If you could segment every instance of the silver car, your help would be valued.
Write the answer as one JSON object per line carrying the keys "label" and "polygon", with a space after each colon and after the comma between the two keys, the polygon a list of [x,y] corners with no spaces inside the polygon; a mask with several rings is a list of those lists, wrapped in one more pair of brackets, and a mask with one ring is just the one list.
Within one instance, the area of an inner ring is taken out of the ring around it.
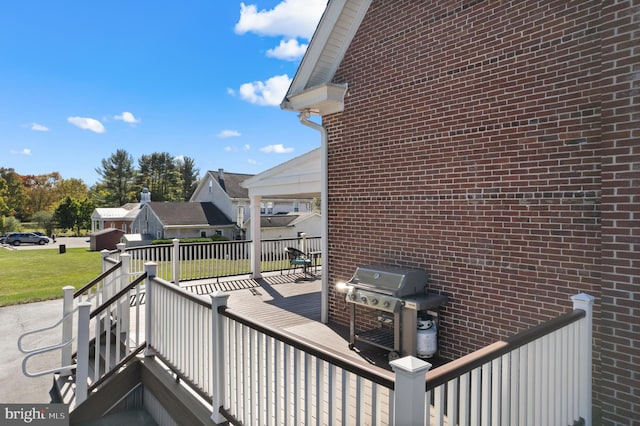
{"label": "silver car", "polygon": [[4,242],[7,244],[11,244],[15,246],[19,246],[20,244],[27,243],[38,244],[43,245],[49,243],[49,239],[46,237],[38,235],[34,233],[12,233],[6,237]]}

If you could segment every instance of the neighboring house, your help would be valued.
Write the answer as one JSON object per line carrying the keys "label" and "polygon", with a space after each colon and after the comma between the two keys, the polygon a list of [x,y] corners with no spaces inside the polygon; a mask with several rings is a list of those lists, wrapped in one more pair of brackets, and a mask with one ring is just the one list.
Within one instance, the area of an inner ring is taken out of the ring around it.
{"label": "neighboring house", "polygon": [[[322,197],[327,203],[328,253],[324,253],[323,275],[329,284],[348,279],[357,265],[372,263],[398,264],[429,269],[429,288],[450,298],[441,318],[440,340],[441,354],[454,359],[570,310],[569,296],[583,291],[596,297],[593,400],[604,424],[629,424],[640,412],[640,383],[634,370],[638,362],[640,302],[640,256],[638,118],[640,113],[637,32],[640,16],[637,2],[541,0],[528,2],[446,1],[419,2],[406,0],[331,0],[324,13],[281,107],[298,112],[302,124],[319,129],[327,175]],[[348,325],[344,296],[328,286],[329,320]],[[308,119],[311,115],[322,116],[322,126]]]}
{"label": "neighboring house", "polygon": [[[244,222],[250,217],[249,208],[249,199],[248,190],[242,186],[243,182],[253,177],[253,175],[247,174],[231,173],[220,169],[216,171],[208,171],[192,195],[190,202],[212,202],[223,212],[237,222]],[[272,197],[263,199],[261,206],[261,214],[273,214],[295,212],[310,212],[312,198],[284,198]]]}
{"label": "neighboring house", "polygon": [[91,233],[111,228],[119,229],[125,233],[131,233],[131,225],[143,205],[151,201],[151,194],[147,188],[144,188],[140,195],[140,203],[128,203],[120,207],[110,208],[95,208],[91,216]]}
{"label": "neighboring house", "polygon": [[[299,238],[301,233],[305,233],[309,237],[317,237],[321,235],[321,217],[319,213],[296,213],[269,215],[263,215],[260,217],[261,231],[261,240],[267,240],[282,239]],[[248,230],[247,239],[252,239],[251,234],[251,218],[245,224],[246,229]]]}
{"label": "neighboring house", "polygon": [[215,235],[222,235],[231,240],[237,237],[238,229],[235,223],[215,205],[210,202],[149,202],[143,206],[138,215],[132,224],[132,233],[143,235],[145,240],[162,239],[208,237]]}

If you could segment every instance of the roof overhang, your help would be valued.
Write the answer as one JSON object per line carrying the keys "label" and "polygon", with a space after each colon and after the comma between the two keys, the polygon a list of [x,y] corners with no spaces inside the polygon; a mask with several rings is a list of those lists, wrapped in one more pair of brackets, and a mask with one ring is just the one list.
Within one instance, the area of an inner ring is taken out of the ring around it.
{"label": "roof overhang", "polygon": [[328,83],[313,87],[302,92],[288,96],[282,103],[280,108],[300,112],[307,111],[317,115],[325,115],[340,112],[344,110],[344,100],[347,90],[347,84],[339,84]]}

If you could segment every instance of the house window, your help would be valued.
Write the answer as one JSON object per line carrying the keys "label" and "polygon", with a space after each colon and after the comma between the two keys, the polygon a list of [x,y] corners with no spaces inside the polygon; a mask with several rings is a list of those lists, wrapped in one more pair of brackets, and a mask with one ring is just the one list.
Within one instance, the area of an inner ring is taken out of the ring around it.
{"label": "house window", "polygon": [[205,238],[206,236],[206,231],[200,231],[200,237]]}
{"label": "house window", "polygon": [[267,214],[273,214],[273,202],[268,202],[267,205]]}
{"label": "house window", "polygon": [[209,193],[211,193],[212,192],[213,182],[210,178],[208,187],[209,189]]}
{"label": "house window", "polygon": [[215,234],[221,236],[222,234],[222,230],[217,230],[216,229]]}
{"label": "house window", "polygon": [[260,203],[260,214],[265,214],[266,212],[265,208],[265,204],[264,203]]}
{"label": "house window", "polygon": [[300,211],[299,208],[299,204],[298,202],[294,202],[293,209],[294,212],[298,212]]}

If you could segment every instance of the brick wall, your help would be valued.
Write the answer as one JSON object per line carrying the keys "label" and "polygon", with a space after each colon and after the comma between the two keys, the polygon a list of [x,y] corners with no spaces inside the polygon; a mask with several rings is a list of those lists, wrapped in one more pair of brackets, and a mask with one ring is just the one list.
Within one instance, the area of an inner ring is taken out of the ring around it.
{"label": "brick wall", "polygon": [[640,419],[640,375],[637,370],[640,363],[640,131],[640,7],[640,1],[609,2],[603,7],[601,24],[602,48],[602,267],[602,331],[603,339],[601,351],[602,365],[602,388],[603,424],[630,424],[628,419]]}
{"label": "brick wall", "polygon": [[[638,317],[638,240],[638,159],[637,101],[638,79],[637,15],[629,16],[629,1],[603,9],[601,1],[441,1],[428,3],[410,0],[374,0],[333,81],[349,83],[344,112],[322,118],[329,135],[329,282],[348,279],[357,264],[384,262],[427,268],[431,274],[430,288],[451,297],[442,318],[441,341],[442,354],[453,359],[571,309],[569,296],[583,291],[596,296],[595,375],[599,384],[602,356],[611,398],[638,396],[638,385],[629,384],[628,367],[637,363],[638,325],[616,325]],[[349,320],[342,296],[330,292],[330,320],[345,323]],[[613,343],[600,331],[622,335]],[[603,95],[603,81],[616,92]],[[620,35],[614,27],[624,22],[625,29]],[[624,60],[632,49],[637,61]],[[638,413],[637,401],[626,405]]]}

